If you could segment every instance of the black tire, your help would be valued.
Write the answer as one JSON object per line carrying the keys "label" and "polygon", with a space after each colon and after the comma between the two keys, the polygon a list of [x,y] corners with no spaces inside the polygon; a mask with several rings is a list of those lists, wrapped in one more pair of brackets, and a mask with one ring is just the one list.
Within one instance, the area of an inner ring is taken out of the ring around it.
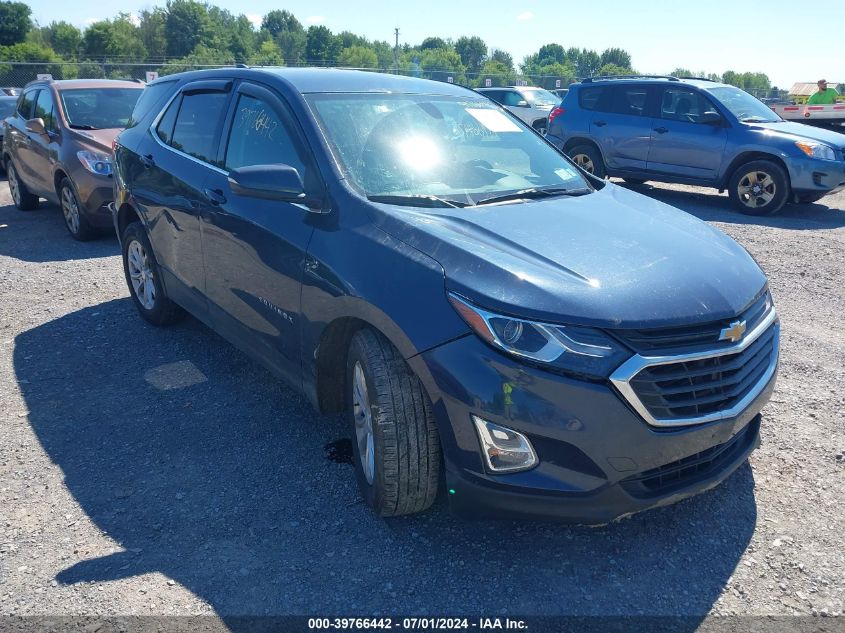
{"label": "black tire", "polygon": [[68,231],[73,238],[79,241],[87,241],[91,239],[96,235],[96,231],[90,225],[85,216],[83,207],[79,202],[74,188],[71,182],[68,178],[63,178],[58,189],[59,201],[65,225]]}
{"label": "black tire", "polygon": [[[122,258],[125,277],[133,302],[141,316],[150,323],[157,326],[165,326],[175,322],[184,315],[184,311],[167,296],[161,280],[160,271],[152,248],[143,226],[139,221],[131,223],[125,228],[121,238],[122,244]],[[145,276],[145,282],[136,289],[130,271],[130,249],[134,249],[135,244],[139,245],[146,260],[149,276]],[[147,281],[152,281],[152,294],[151,301],[147,301],[147,296],[139,298],[138,291],[144,292]]]}
{"label": "black tire", "polygon": [[[728,189],[730,198],[735,207],[744,214],[755,216],[761,216],[772,215],[781,209],[789,198],[789,181],[783,168],[776,163],[766,160],[755,160],[742,165],[731,176]],[[760,186],[759,192],[755,187]]]}
{"label": "black tire", "polygon": [[642,185],[646,183],[647,181],[643,179],[631,178],[626,178],[623,178],[624,182],[631,185]]}
{"label": "black tire", "polygon": [[811,204],[817,202],[829,194],[825,193],[818,194],[814,193],[812,194],[802,194],[798,195],[798,202],[801,204]]}
{"label": "black tire", "polygon": [[[348,409],[353,441],[353,462],[360,491],[366,503],[380,516],[396,516],[420,512],[430,507],[437,495],[440,466],[440,445],[430,402],[419,380],[396,349],[381,334],[365,328],[356,333],[351,341],[347,362],[347,384]],[[369,480],[365,468],[356,423],[366,428],[365,407],[360,406],[361,398],[355,396],[356,366],[360,368],[366,389],[372,442],[372,468]]]}
{"label": "black tire", "polygon": [[588,144],[581,144],[573,147],[565,153],[580,167],[598,178],[603,179],[606,177],[606,169],[600,152],[594,145]]}
{"label": "black tire", "polygon": [[39,197],[31,194],[24,183],[22,182],[12,161],[9,159],[6,165],[9,187],[16,208],[23,211],[28,211],[37,209],[39,205]]}

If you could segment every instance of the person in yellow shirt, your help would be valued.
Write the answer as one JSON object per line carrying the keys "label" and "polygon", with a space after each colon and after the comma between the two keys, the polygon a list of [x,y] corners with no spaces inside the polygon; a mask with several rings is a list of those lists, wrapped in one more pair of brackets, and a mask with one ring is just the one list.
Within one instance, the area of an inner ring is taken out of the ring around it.
{"label": "person in yellow shirt", "polygon": [[822,79],[817,82],[818,87],[818,91],[810,96],[807,102],[808,105],[827,105],[836,103],[836,101],[838,94],[836,90],[832,88],[828,88],[826,80]]}

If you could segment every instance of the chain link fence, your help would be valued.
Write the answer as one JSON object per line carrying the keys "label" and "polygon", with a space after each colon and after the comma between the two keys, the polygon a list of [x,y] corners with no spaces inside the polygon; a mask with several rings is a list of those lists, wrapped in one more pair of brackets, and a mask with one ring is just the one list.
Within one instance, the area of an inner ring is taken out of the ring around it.
{"label": "chain link fence", "polygon": [[[162,75],[205,68],[217,68],[231,64],[189,64],[173,62],[141,63],[125,62],[0,62],[0,87],[21,87],[47,73],[54,79],[117,79],[146,81],[150,72]],[[387,67],[383,68],[358,68],[362,70],[405,75],[475,87],[517,85],[532,85],[549,89],[564,88],[577,79],[543,75],[524,76],[518,73],[498,74],[472,73],[433,68],[428,69]],[[327,67],[333,64],[322,62],[301,65]]]}

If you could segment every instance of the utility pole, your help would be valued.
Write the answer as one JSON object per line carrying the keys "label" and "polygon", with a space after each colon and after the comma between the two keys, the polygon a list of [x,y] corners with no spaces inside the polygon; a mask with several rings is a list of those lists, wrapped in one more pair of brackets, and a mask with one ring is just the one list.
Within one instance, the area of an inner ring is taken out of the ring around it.
{"label": "utility pole", "polygon": [[395,30],[395,37],[394,60],[394,65],[398,70],[398,57],[399,35],[400,31],[398,27],[393,30]]}

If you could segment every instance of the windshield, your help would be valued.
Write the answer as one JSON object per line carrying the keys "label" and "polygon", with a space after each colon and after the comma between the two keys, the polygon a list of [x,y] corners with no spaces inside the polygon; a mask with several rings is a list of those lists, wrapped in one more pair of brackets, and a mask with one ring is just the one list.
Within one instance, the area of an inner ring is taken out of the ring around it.
{"label": "windshield", "polygon": [[122,128],[126,127],[134,107],[143,90],[139,88],[103,88],[65,89],[60,92],[63,109],[69,127],[79,129],[95,129]]}
{"label": "windshield", "polygon": [[562,98],[549,91],[541,89],[522,89],[521,93],[528,103],[536,107],[553,107],[559,104]]}
{"label": "windshield", "polygon": [[736,87],[714,87],[708,91],[741,121],[746,122],[775,122],[783,120],[766,105],[746,92]]}
{"label": "windshield", "polygon": [[462,206],[475,204],[488,198],[546,187],[558,190],[589,190],[589,186],[576,168],[526,126],[503,113],[500,108],[485,98],[390,94],[312,94],[306,96],[342,167],[352,182],[367,196],[425,197]]}

